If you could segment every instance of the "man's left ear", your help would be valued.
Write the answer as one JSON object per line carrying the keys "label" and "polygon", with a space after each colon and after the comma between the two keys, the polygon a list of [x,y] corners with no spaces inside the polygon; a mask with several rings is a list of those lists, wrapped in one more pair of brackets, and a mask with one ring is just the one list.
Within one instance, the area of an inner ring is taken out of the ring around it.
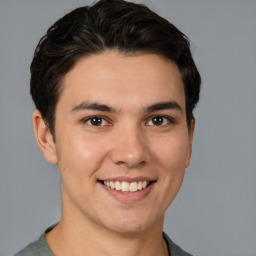
{"label": "man's left ear", "polygon": [[186,167],[187,168],[190,164],[191,157],[192,153],[192,145],[194,133],[195,123],[195,118],[192,118],[191,120],[190,127],[188,131],[189,135],[189,149],[187,158]]}
{"label": "man's left ear", "polygon": [[39,110],[35,110],[33,114],[33,124],[34,132],[36,139],[37,143],[45,158],[48,162],[53,163],[57,163],[57,158],[55,145],[53,137],[41,114]]}

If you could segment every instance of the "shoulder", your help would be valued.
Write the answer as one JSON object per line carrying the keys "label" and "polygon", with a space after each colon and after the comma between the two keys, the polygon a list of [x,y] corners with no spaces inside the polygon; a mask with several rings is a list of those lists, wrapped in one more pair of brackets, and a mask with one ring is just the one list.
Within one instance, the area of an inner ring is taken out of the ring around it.
{"label": "shoulder", "polygon": [[192,256],[192,255],[185,251],[180,247],[173,242],[169,237],[167,234],[163,233],[164,238],[167,244],[169,252],[171,256]]}
{"label": "shoulder", "polygon": [[31,256],[40,255],[39,252],[38,245],[38,241],[37,241],[30,243],[30,244],[13,256]]}
{"label": "shoulder", "polygon": [[43,233],[37,241],[31,243],[26,247],[20,251],[16,254],[13,256],[54,256],[50,249],[49,248],[45,238],[45,233]]}

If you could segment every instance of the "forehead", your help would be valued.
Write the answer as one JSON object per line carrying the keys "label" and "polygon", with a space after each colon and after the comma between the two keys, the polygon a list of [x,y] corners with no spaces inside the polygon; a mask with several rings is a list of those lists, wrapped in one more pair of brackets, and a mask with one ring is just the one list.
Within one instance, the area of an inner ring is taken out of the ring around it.
{"label": "forehead", "polygon": [[171,61],[165,59],[159,55],[151,54],[147,54],[132,56],[123,55],[115,51],[111,51],[100,54],[84,57],[80,59],[68,73],[64,76],[63,83],[63,90],[59,101],[65,101],[65,104],[70,106],[86,100],[106,103],[110,103],[122,106],[124,102],[131,104],[136,103],[147,105],[154,103],[154,101],[165,101],[172,100],[179,101],[179,104],[185,105],[184,88],[180,73],[176,65]]}

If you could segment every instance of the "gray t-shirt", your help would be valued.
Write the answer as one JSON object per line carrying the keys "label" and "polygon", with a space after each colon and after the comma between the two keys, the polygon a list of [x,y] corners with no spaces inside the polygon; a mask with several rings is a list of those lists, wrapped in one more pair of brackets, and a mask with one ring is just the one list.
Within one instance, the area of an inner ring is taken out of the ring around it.
{"label": "gray t-shirt", "polygon": [[[37,241],[33,242],[13,256],[54,256],[54,255],[48,246],[47,242],[44,235],[54,227],[50,227],[43,233]],[[178,246],[164,233],[163,232],[163,236],[166,242],[170,256],[192,256],[192,255],[184,251]]]}

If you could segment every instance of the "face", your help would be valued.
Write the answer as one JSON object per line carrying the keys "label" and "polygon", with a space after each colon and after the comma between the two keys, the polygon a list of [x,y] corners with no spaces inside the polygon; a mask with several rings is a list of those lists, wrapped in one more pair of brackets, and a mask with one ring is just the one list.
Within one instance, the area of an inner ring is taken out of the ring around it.
{"label": "face", "polygon": [[71,217],[75,221],[87,221],[98,227],[120,233],[134,233],[149,230],[156,225],[162,225],[165,211],[174,199],[182,183],[185,170],[190,161],[193,126],[189,131],[186,121],[184,89],[181,76],[175,64],[156,55],[147,54],[138,56],[125,56],[115,52],[106,53],[82,58],[64,78],[62,93],[56,108],[55,139],[54,149],[46,158],[52,162],[57,161],[61,177],[62,184],[63,218]]}

